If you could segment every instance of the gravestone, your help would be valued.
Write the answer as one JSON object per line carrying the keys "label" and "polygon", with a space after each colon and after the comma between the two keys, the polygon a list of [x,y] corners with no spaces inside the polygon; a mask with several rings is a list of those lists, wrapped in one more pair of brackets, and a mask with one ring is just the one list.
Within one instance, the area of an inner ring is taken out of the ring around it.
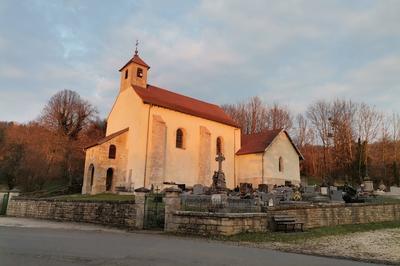
{"label": "gravestone", "polygon": [[253,192],[252,184],[250,183],[240,183],[240,187],[239,189],[240,193],[245,195]]}
{"label": "gravestone", "polygon": [[343,202],[343,191],[341,190],[331,190],[330,193],[330,197],[331,201],[338,201]]}
{"label": "gravestone", "polygon": [[366,192],[372,192],[374,191],[373,182],[373,181],[368,179],[366,180],[365,180],[363,184],[364,184],[364,186],[363,190]]}
{"label": "gravestone", "polygon": [[222,208],[227,206],[228,202],[228,196],[225,194],[212,194],[211,197],[211,203],[213,207]]}
{"label": "gravestone", "polygon": [[320,188],[320,194],[324,196],[327,196],[328,194],[328,187],[322,186]]}
{"label": "gravestone", "polygon": [[261,192],[268,193],[268,185],[266,184],[259,184],[258,187],[258,191]]}
{"label": "gravestone", "polygon": [[264,206],[272,207],[278,205],[280,201],[280,198],[274,193],[268,193],[264,195],[263,195],[262,199],[264,203]]}
{"label": "gravestone", "polygon": [[400,195],[400,187],[392,186],[390,188],[390,193],[394,195]]}
{"label": "gravestone", "polygon": [[200,184],[195,184],[193,187],[193,194],[195,195],[199,195],[204,194],[204,186]]}
{"label": "gravestone", "polygon": [[315,193],[315,187],[313,186],[306,186],[304,189],[304,193]]}

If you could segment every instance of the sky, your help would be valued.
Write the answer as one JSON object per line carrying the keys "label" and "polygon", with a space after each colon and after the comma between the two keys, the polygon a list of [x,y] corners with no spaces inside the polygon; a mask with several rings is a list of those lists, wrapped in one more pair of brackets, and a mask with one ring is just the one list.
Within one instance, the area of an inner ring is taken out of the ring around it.
{"label": "sky", "polygon": [[37,118],[48,99],[57,92],[64,89],[74,90],[98,108],[100,117],[107,117],[119,89],[119,70],[133,55],[136,40],[139,39],[139,54],[150,67],[148,83],[186,95],[217,104],[233,103],[259,95],[267,104],[278,103],[286,106],[295,113],[304,111],[309,104],[321,99],[344,98],[373,105],[385,112],[400,112],[400,0],[368,1],[296,0],[274,1],[258,0],[162,1],[137,1],[129,0],[110,1],[80,0],[50,1],[28,0],[24,1],[0,0],[0,121],[15,121],[23,123]]}

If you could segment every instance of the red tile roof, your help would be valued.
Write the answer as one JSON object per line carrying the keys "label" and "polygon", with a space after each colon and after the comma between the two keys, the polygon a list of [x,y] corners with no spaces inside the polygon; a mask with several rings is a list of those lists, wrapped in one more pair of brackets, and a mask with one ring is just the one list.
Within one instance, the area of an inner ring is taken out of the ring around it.
{"label": "red tile roof", "polygon": [[120,71],[124,68],[129,64],[132,62],[138,64],[147,68],[148,69],[150,69],[150,66],[145,63],[137,54],[135,54],[132,59],[129,60],[119,71]]}
{"label": "red tile roof", "polygon": [[135,91],[143,101],[145,103],[154,105],[170,109],[176,111],[195,116],[214,121],[238,128],[238,125],[223,111],[221,107],[179,94],[157,87],[151,85],[147,85],[147,88],[144,88],[137,86],[132,85]]}
{"label": "red tile roof", "polygon": [[267,130],[263,132],[254,134],[244,135],[241,136],[241,149],[235,154],[242,155],[256,153],[263,153],[278,135],[279,133],[284,132],[286,135],[301,159],[304,159],[302,155],[286,131],[281,129],[276,130]]}
{"label": "red tile roof", "polygon": [[84,148],[85,150],[90,148],[104,143],[124,133],[128,131],[129,129],[130,128],[125,128],[125,129],[118,131],[103,138],[95,142],[90,145],[89,145]]}

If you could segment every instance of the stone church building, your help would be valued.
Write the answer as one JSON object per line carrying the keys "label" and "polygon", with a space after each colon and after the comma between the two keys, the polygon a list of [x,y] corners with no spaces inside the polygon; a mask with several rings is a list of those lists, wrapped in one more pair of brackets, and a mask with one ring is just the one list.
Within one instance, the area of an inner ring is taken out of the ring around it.
{"label": "stone church building", "polygon": [[150,68],[139,56],[137,52],[120,70],[120,89],[107,120],[106,137],[86,148],[85,171],[82,194],[91,194],[143,187],[163,188],[166,183],[184,184],[189,187],[196,184],[211,185],[213,172],[219,168],[215,158],[218,153],[224,154],[223,170],[225,174],[227,188],[233,188],[242,183],[277,185],[282,185],[286,183],[300,184],[299,160],[304,159],[285,130],[268,131],[252,135],[242,135],[239,127],[219,106],[178,94],[166,89],[148,84],[148,72]]}

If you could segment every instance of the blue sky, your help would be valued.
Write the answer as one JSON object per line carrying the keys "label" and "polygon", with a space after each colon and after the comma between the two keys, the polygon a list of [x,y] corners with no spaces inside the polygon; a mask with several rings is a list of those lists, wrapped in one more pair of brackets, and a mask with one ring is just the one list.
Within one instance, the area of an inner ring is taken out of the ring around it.
{"label": "blue sky", "polygon": [[308,104],[318,99],[348,98],[369,103],[386,112],[400,112],[400,1],[395,0],[375,1],[329,1],[295,0],[277,1],[254,0],[245,1],[225,0],[199,1],[100,1],[88,0],[48,1],[28,0],[24,1],[0,0],[0,120],[10,120],[26,122],[37,117],[46,101],[56,92],[63,89],[73,89],[98,107],[100,117],[106,117],[118,92],[119,80],[118,69],[128,61],[133,54],[135,40],[140,39],[139,51],[142,58],[151,66],[149,83],[170,89],[176,92],[218,104],[231,103],[257,95],[269,103],[277,102],[287,106],[294,112],[304,111]]}

